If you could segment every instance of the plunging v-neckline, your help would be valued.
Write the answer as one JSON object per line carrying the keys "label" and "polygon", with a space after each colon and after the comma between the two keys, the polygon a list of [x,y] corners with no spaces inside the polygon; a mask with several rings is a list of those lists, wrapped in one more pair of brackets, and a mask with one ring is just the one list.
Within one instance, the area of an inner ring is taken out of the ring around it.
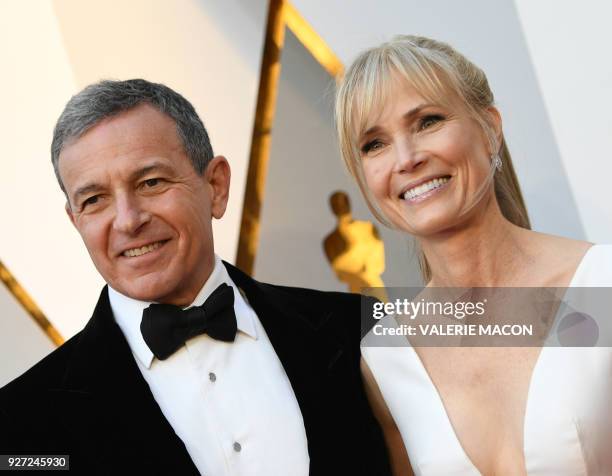
{"label": "plunging v-neckline", "polygon": [[[467,453],[454,427],[446,406],[438,389],[434,383],[420,357],[412,345],[408,344],[411,354],[417,362],[416,368],[419,370],[423,379],[427,384],[436,402],[437,411],[441,412],[443,416],[440,420],[445,422],[447,426],[446,430],[446,434],[451,435],[455,449],[461,457],[474,473],[476,475],[482,474],[478,468]],[[526,444],[527,438],[526,438],[529,419],[529,414],[532,391],[536,381],[536,374],[539,370],[543,359],[542,354],[546,351],[546,346],[542,346],[535,360],[528,383],[524,409],[522,431],[522,448],[524,465],[526,472],[529,465],[527,459]],[[586,250],[576,268],[567,288],[571,288],[582,274],[582,270],[589,254],[596,245],[593,245]]]}
{"label": "plunging v-neckline", "polygon": [[[461,454],[461,458],[474,470],[476,475],[482,474],[474,462],[467,453],[454,427],[446,406],[440,392],[429,375],[420,357],[414,348],[410,345],[409,347],[412,355],[417,363],[416,367],[419,371],[423,380],[428,386],[433,397],[436,401],[436,411],[440,411],[443,416],[440,420],[448,427],[442,432],[452,436],[452,440],[456,451]],[[525,402],[525,408],[523,418],[523,456],[526,468],[527,466],[525,447],[525,437],[527,425],[530,402],[530,397],[535,380],[534,377],[539,368],[542,357],[545,347],[542,347],[536,358],[529,380]],[[449,447],[445,445],[445,451],[448,451]]]}

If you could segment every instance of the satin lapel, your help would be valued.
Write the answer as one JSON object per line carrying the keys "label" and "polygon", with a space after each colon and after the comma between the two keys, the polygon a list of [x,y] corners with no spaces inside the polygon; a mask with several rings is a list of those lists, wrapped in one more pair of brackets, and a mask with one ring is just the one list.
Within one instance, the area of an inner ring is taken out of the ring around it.
{"label": "satin lapel", "polygon": [[293,293],[282,288],[257,282],[233,266],[224,263],[232,279],[245,293],[250,304],[257,314],[289,378],[301,410],[308,439],[311,461],[313,457],[313,441],[320,441],[320,435],[325,433],[325,422],[320,419],[320,408],[325,405],[325,393],[326,383],[333,374],[335,365],[340,359],[343,353],[340,342],[331,329],[331,312],[316,307],[317,303],[310,303],[307,310],[303,302],[298,301]]}
{"label": "satin lapel", "polygon": [[101,473],[125,472],[129,467],[143,474],[198,474],[183,444],[163,415],[139,369],[121,331],[114,320],[105,287],[91,319],[80,336],[61,388],[49,390],[51,396],[66,415],[65,424],[83,449],[96,463]]}

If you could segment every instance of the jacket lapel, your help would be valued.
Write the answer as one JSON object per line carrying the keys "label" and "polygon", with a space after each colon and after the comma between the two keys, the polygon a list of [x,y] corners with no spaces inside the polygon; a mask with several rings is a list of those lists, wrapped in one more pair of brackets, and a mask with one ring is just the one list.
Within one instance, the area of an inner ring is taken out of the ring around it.
{"label": "jacket lapel", "polygon": [[113,318],[106,286],[102,292],[92,318],[79,336],[61,387],[48,390],[58,406],[65,405],[66,425],[90,460],[94,460],[101,473],[125,472],[129,468],[142,473],[161,474],[198,474],[183,444],[163,415],[139,369],[124,337]]}

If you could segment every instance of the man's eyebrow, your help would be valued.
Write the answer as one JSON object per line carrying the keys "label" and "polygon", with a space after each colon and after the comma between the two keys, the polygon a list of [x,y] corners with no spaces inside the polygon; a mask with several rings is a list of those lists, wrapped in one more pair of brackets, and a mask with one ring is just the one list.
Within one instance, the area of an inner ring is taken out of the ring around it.
{"label": "man's eyebrow", "polygon": [[77,203],[77,199],[81,196],[83,196],[103,189],[103,188],[100,184],[96,183],[89,183],[77,189],[73,195],[73,202]]}
{"label": "man's eyebrow", "polygon": [[170,166],[166,164],[159,162],[155,162],[151,164],[136,170],[130,174],[129,181],[136,181],[152,172],[158,171],[163,172],[170,175],[174,173],[174,169]]}
{"label": "man's eyebrow", "polygon": [[[136,181],[152,172],[161,171],[169,174],[173,174],[173,168],[161,162],[155,162],[131,173],[130,177],[130,181]],[[78,198],[85,195],[102,190],[104,187],[98,183],[92,182],[78,188],[73,195],[73,200],[76,204]]]}

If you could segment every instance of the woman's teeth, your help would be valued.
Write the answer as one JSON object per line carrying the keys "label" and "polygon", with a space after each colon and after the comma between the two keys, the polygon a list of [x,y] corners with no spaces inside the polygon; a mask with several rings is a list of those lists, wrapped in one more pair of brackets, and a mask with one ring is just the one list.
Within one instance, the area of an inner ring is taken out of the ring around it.
{"label": "woman's teeth", "polygon": [[140,256],[153,251],[158,248],[162,246],[163,242],[160,241],[155,243],[138,248],[127,250],[123,253],[124,256],[129,257],[133,257]]}
{"label": "woman's teeth", "polygon": [[443,177],[431,180],[416,187],[410,189],[404,193],[403,197],[405,200],[417,198],[419,196],[425,193],[437,188],[441,186],[449,181],[449,177]]}

